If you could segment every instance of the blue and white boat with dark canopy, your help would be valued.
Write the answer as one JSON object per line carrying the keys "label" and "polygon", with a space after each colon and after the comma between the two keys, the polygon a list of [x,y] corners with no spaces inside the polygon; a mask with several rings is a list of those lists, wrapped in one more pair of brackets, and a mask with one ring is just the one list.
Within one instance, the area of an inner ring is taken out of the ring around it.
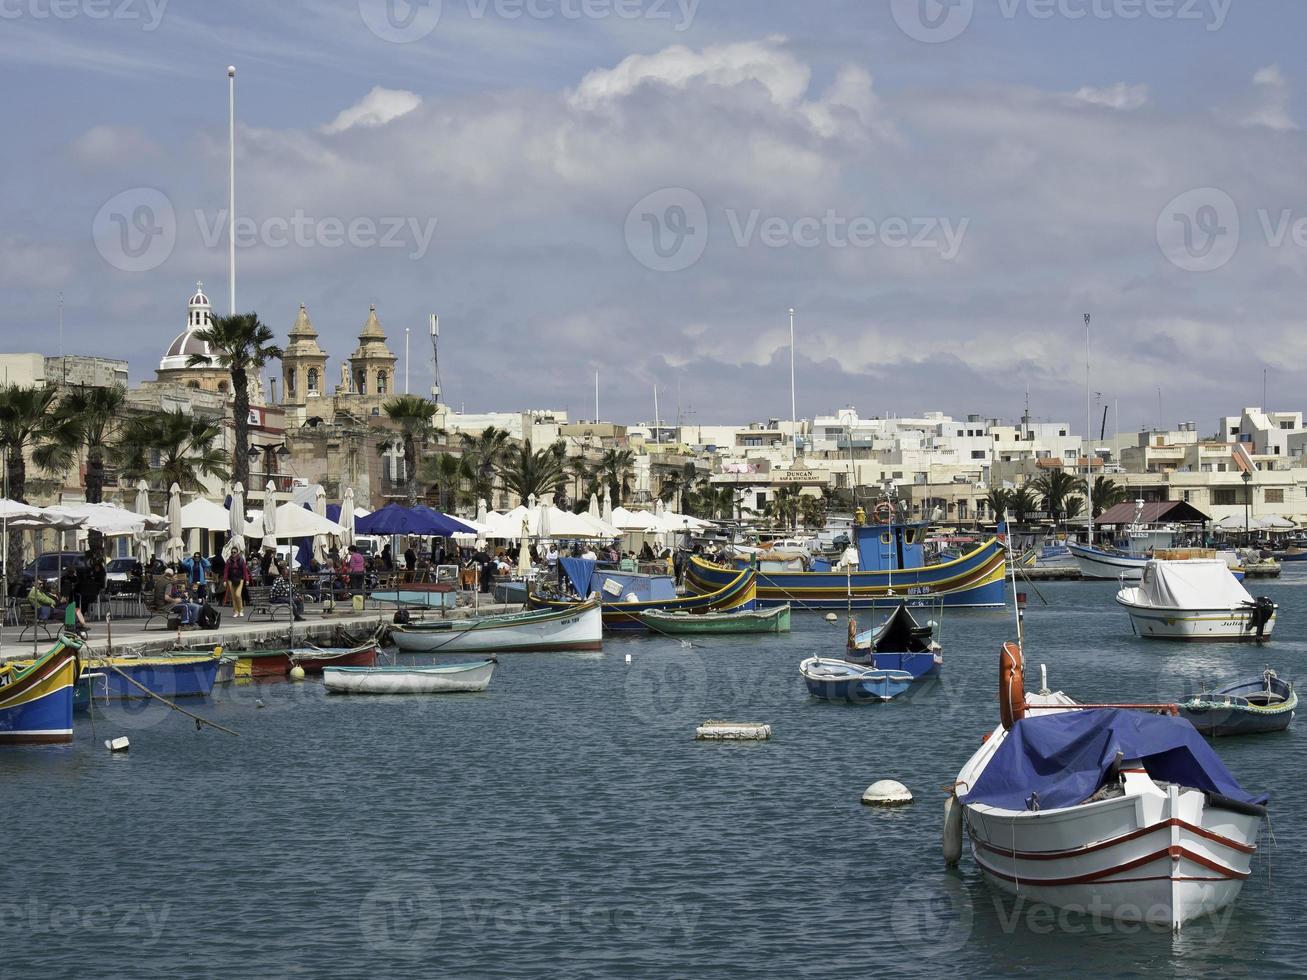
{"label": "blue and white boat with dark canopy", "polygon": [[1180,713],[1202,734],[1217,737],[1286,731],[1294,718],[1298,700],[1292,683],[1279,678],[1275,671],[1267,669],[1261,675],[1216,690],[1198,693],[1179,702]]}
{"label": "blue and white boat with dark canopy", "polygon": [[904,671],[880,669],[851,663],[846,660],[815,658],[805,659],[800,665],[800,670],[810,695],[823,700],[851,703],[875,703],[888,701],[908,690],[914,681],[913,675]]}
{"label": "blue and white boat with dark canopy", "polygon": [[694,556],[686,568],[686,587],[694,593],[708,593],[723,588],[744,568],[757,568],[757,601],[761,607],[791,603],[795,609],[828,610],[891,608],[903,601],[911,603],[939,603],[951,607],[990,607],[1004,605],[1005,546],[993,537],[956,559],[928,564],[925,546],[929,524],[899,522],[887,502],[878,506],[873,524],[859,507],[853,528],[854,542],[847,551],[844,567],[836,570],[826,558],[784,556],[782,560],[769,560],[764,551],[737,558],[731,568]]}
{"label": "blue and white boat with dark canopy", "polygon": [[871,629],[858,632],[855,619],[850,616],[848,646],[845,659],[852,663],[871,666],[875,668],[908,672],[917,680],[938,675],[943,663],[942,646],[934,640],[935,623],[931,621],[923,625],[918,622],[905,603],[901,602],[882,623]]}

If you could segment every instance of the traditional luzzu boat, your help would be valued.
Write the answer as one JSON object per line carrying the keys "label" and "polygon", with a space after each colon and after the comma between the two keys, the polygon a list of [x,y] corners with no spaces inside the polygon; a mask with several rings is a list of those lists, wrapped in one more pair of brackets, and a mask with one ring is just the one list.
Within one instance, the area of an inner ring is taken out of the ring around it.
{"label": "traditional luzzu boat", "polygon": [[73,738],[73,703],[75,683],[80,673],[79,654],[83,646],[75,637],[61,633],[52,649],[34,662],[25,665],[7,664],[0,667],[0,744],[47,743],[71,742]]}
{"label": "traditional luzzu boat", "polygon": [[484,691],[489,684],[497,661],[492,659],[473,663],[441,665],[364,667],[327,667],[323,672],[324,686],[329,693],[350,694],[424,694]]}
{"label": "traditional luzzu boat", "polygon": [[285,677],[291,669],[293,649],[244,650],[228,651],[224,656],[234,661],[234,676],[238,679],[248,679],[268,677]]}
{"label": "traditional luzzu boat", "polygon": [[946,808],[944,847],[946,860],[956,863],[961,851],[964,821],[974,860],[992,887],[1025,899],[1114,920],[1162,924],[1178,930],[1185,922],[1235,902],[1249,871],[1268,798],[1246,792],[1190,723],[1175,715],[1176,705],[1081,705],[1061,692],[1025,693],[1021,646],[1008,642],[1000,655],[1000,723],[961,769]]}
{"label": "traditional luzzu boat", "polygon": [[901,602],[884,621],[872,629],[858,632],[855,619],[849,619],[849,635],[845,660],[882,669],[905,671],[916,680],[937,676],[943,664],[942,646],[933,639],[934,623],[919,624],[905,604]]}
{"label": "traditional luzzu boat", "polygon": [[786,604],[771,609],[734,612],[708,612],[702,613],[651,611],[640,614],[641,622],[653,632],[672,635],[775,634],[790,631],[790,606]]}
{"label": "traditional luzzu boat", "polygon": [[1258,676],[1214,691],[1198,693],[1178,703],[1180,712],[1202,734],[1216,737],[1286,731],[1295,716],[1298,699],[1292,684],[1279,678],[1275,671],[1268,669]]}
{"label": "traditional luzzu boat", "polygon": [[592,599],[564,609],[544,609],[464,620],[436,620],[395,626],[392,631],[393,640],[402,653],[430,653],[574,651],[602,650],[602,615],[599,600]]}
{"label": "traditional luzzu boat", "polygon": [[376,664],[380,648],[374,639],[352,647],[318,647],[314,646],[298,647],[290,652],[290,661],[293,666],[299,666],[308,675],[321,674],[326,667],[370,667]]}
{"label": "traditional luzzu boat", "polygon": [[1234,576],[1224,560],[1213,558],[1172,560],[1159,558],[1148,561],[1139,585],[1120,589],[1114,600],[1128,611],[1134,633],[1143,638],[1185,641],[1261,641],[1271,638],[1278,606],[1268,597],[1253,598]]}
{"label": "traditional luzzu boat", "polygon": [[221,655],[209,655],[89,656],[84,660],[75,695],[75,711],[87,711],[92,701],[149,699],[151,693],[169,699],[193,697],[207,697],[212,691],[221,663]]}
{"label": "traditional luzzu boat", "polygon": [[847,661],[813,657],[805,660],[800,665],[800,672],[811,695],[822,700],[852,703],[875,703],[888,701],[910,689],[914,679],[910,673],[854,664]]}
{"label": "traditional luzzu boat", "polygon": [[793,562],[770,562],[761,554],[737,561],[738,568],[723,567],[694,555],[686,569],[686,585],[692,592],[709,593],[720,589],[743,569],[756,567],[758,603],[764,607],[790,603],[798,608],[824,610],[860,609],[892,606],[901,601],[939,603],[952,607],[987,607],[1003,605],[1005,549],[1000,541],[991,538],[955,560],[926,565],[924,542],[928,525],[894,523],[888,510],[881,512],[885,522],[868,524],[860,509],[853,529],[858,559],[857,571],[834,571],[823,561],[812,561],[808,567],[793,568]]}
{"label": "traditional luzzu boat", "polygon": [[[573,609],[597,593],[600,601],[604,628],[619,631],[646,630],[640,614],[650,611],[678,612],[728,612],[755,609],[757,599],[757,576],[752,568],[725,570],[722,583],[710,591],[680,596],[676,595],[674,582],[670,576],[641,576],[595,568],[595,562],[582,559],[565,559],[564,569],[577,597],[548,594],[537,587],[527,594],[530,608],[562,610]],[[648,593],[640,594],[647,587]]]}

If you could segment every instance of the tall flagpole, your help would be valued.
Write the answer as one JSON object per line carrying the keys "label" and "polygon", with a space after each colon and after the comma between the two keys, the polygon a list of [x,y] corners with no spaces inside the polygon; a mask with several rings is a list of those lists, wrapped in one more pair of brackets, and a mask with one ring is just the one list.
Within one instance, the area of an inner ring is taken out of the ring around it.
{"label": "tall flagpole", "polygon": [[227,72],[229,80],[229,202],[228,215],[229,247],[229,314],[234,316],[236,312],[235,228],[236,215],[235,202],[235,139],[234,135],[235,117],[235,105],[234,86],[236,71],[235,66],[228,66]]}
{"label": "tall flagpole", "polygon": [[1093,476],[1089,442],[1092,430],[1092,413],[1090,395],[1091,384],[1090,361],[1090,332],[1091,314],[1087,313],[1084,315],[1085,333],[1086,367],[1086,468],[1086,496],[1088,515],[1088,546],[1093,547],[1094,524],[1093,505]]}
{"label": "tall flagpole", "polygon": [[410,389],[409,384],[410,380],[409,369],[410,343],[410,329],[407,325],[405,328],[405,357],[404,390],[406,395],[410,393]]}
{"label": "tall flagpole", "polygon": [[791,435],[792,441],[792,460],[797,460],[797,423],[795,381],[795,347],[794,320],[795,310],[790,307],[789,313],[790,347],[791,389],[792,429]]}

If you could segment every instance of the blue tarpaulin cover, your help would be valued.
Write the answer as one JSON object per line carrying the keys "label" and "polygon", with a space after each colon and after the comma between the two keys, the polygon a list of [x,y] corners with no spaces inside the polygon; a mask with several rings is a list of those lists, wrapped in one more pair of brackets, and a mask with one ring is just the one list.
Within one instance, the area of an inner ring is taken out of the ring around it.
{"label": "blue tarpaulin cover", "polygon": [[596,560],[570,557],[564,557],[560,559],[564,572],[577,595],[583,598],[588,597],[591,591],[590,585],[596,565]]}
{"label": "blue tarpaulin cover", "polygon": [[355,529],[358,534],[373,535],[404,534],[447,536],[456,533],[475,533],[472,528],[453,518],[421,505],[409,509],[396,504],[390,504],[377,511],[355,521]]}
{"label": "blue tarpaulin cover", "polygon": [[1187,720],[1128,709],[1091,709],[1024,718],[1016,723],[969,793],[960,799],[965,804],[981,803],[1010,810],[1025,810],[1032,792],[1037,792],[1040,810],[1078,805],[1095,793],[1120,753],[1124,760],[1141,759],[1151,778],[1229,797],[1247,803],[1265,804],[1267,795],[1254,796],[1243,789],[1206,741]]}

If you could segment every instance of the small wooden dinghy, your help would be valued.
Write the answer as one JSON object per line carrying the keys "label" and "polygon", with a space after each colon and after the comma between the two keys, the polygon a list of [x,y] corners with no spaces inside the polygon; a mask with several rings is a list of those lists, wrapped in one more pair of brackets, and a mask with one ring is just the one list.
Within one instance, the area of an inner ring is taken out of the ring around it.
{"label": "small wooden dinghy", "polygon": [[733,612],[669,612],[658,610],[650,610],[639,614],[640,622],[654,632],[675,635],[781,633],[790,631],[790,604],[786,604],[770,609]]}
{"label": "small wooden dinghy", "polygon": [[423,694],[484,691],[489,684],[497,661],[491,658],[485,661],[459,664],[367,667],[342,667],[328,666],[323,671],[324,686],[329,693],[364,694]]}
{"label": "small wooden dinghy", "polygon": [[913,675],[905,671],[881,669],[853,664],[842,660],[823,659],[814,657],[801,662],[800,671],[811,695],[824,700],[857,703],[870,703],[888,701],[908,690],[914,681]]}
{"label": "small wooden dinghy", "polygon": [[292,665],[299,666],[308,674],[321,674],[326,667],[370,667],[375,666],[379,650],[374,640],[354,647],[340,648],[323,648],[312,646],[294,649],[291,654]]}
{"label": "small wooden dinghy", "polygon": [[1260,676],[1239,682],[1216,691],[1199,693],[1179,703],[1180,713],[1202,734],[1212,736],[1259,734],[1286,730],[1293,720],[1298,700],[1292,684],[1279,678],[1275,671],[1268,669]]}

